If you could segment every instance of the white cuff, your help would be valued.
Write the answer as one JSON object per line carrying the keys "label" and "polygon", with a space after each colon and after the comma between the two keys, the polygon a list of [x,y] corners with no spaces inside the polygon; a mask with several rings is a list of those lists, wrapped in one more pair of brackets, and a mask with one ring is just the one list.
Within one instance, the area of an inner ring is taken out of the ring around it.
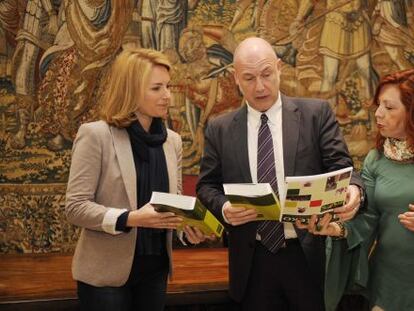
{"label": "white cuff", "polygon": [[222,209],[222,216],[224,220],[227,224],[231,224],[230,223],[226,217],[224,213],[224,209],[223,209],[227,204],[231,204],[230,201],[227,201],[223,204]]}
{"label": "white cuff", "polygon": [[116,231],[115,229],[118,218],[120,215],[127,211],[127,209],[109,208],[107,212],[105,214],[102,224],[102,228],[105,232],[113,235],[117,235],[123,232],[121,231]]}

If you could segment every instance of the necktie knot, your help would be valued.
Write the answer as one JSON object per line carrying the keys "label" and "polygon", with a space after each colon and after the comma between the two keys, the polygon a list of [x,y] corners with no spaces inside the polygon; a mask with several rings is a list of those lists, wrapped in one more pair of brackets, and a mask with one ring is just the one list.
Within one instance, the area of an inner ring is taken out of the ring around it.
{"label": "necktie knot", "polygon": [[264,113],[262,113],[261,116],[261,124],[263,125],[267,124],[268,120],[268,118],[266,114]]}

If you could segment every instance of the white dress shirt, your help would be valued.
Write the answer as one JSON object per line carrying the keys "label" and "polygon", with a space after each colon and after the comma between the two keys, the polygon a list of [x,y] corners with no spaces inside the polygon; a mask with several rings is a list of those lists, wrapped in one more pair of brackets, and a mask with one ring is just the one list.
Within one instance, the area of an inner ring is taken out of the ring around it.
{"label": "white dress shirt", "polygon": [[[285,185],[284,181],[285,177],[284,171],[283,148],[282,121],[282,104],[280,92],[277,101],[265,113],[268,118],[268,124],[272,137],[274,150],[276,174],[278,183],[279,195],[281,204],[284,205],[285,197],[284,198],[285,190]],[[258,138],[258,133],[261,123],[261,112],[254,109],[247,103],[247,129],[248,151],[250,170],[253,183],[257,183],[257,160]],[[292,223],[284,223],[285,239],[298,238]]]}

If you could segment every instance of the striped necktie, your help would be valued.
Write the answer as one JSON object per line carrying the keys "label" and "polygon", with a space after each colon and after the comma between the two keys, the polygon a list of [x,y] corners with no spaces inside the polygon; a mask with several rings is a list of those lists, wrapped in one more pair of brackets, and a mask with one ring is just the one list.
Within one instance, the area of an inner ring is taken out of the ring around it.
{"label": "striped necktie", "polygon": [[[268,124],[268,118],[265,114],[261,114],[261,125],[259,129],[258,138],[257,169],[257,175],[258,183],[269,183],[271,186],[275,194],[278,195],[278,190],[273,143],[272,136]],[[261,238],[261,242],[267,249],[273,253],[276,253],[279,248],[284,245],[285,242],[283,224],[278,221],[261,221],[258,226],[258,233]]]}

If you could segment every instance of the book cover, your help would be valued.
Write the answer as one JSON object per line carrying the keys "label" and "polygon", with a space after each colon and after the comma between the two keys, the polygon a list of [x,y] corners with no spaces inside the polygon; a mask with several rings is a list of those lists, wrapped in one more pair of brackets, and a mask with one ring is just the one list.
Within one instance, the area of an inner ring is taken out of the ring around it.
{"label": "book cover", "polygon": [[256,209],[258,215],[256,220],[279,220],[281,211],[279,199],[274,193],[269,183],[259,183],[255,184],[251,183],[252,184],[223,184],[224,192],[227,198],[231,203],[233,207],[243,207]]}
{"label": "book cover", "polygon": [[171,212],[183,218],[183,224],[177,229],[181,229],[183,226],[188,225],[199,228],[204,234],[209,235],[214,234],[218,237],[221,237],[224,229],[224,227],[214,215],[195,197],[175,194],[160,192],[153,192],[149,203],[154,206],[155,210],[158,212]]}
{"label": "book cover", "polygon": [[[326,213],[333,213],[333,208],[341,206],[345,204],[347,188],[349,185],[353,168],[350,167],[323,174],[306,176],[285,177],[286,191],[286,196],[282,212],[281,222],[294,222],[298,219],[303,223],[307,223],[311,215],[315,214],[321,217]],[[333,216],[333,220],[337,219]]]}

